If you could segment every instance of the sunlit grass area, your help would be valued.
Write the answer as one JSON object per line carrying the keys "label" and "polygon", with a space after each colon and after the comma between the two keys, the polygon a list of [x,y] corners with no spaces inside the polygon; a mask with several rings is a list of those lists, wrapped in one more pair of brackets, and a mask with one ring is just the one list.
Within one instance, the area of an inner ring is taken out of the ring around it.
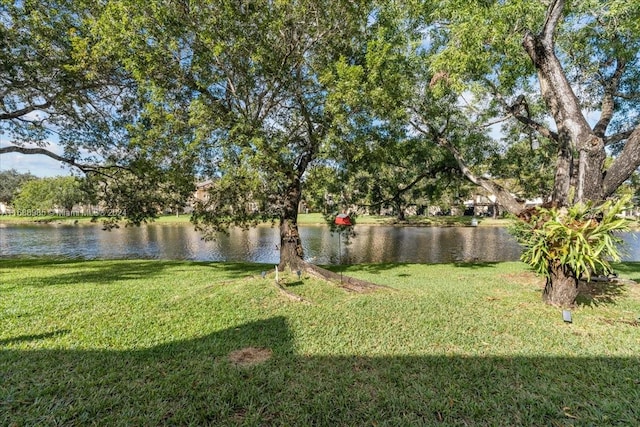
{"label": "sunlit grass area", "polygon": [[[355,220],[357,225],[387,225],[410,226],[470,226],[474,217],[468,216],[410,216],[401,221],[393,216],[363,215],[358,215]],[[298,219],[298,223],[302,225],[309,224],[326,224],[325,217],[320,213],[311,213],[309,214],[299,214]],[[504,218],[476,217],[477,226],[505,226],[509,224],[509,220]]]}
{"label": "sunlit grass area", "polygon": [[[360,215],[355,222],[360,225],[373,225],[436,226],[470,226],[473,217],[467,216],[416,216],[408,217],[403,222],[392,216]],[[94,222],[98,224],[102,223],[103,218],[95,218],[83,216],[58,216],[54,215],[40,216],[28,216],[0,215],[0,223],[14,224],[27,223],[67,223],[90,224]],[[150,221],[150,223],[167,224],[190,224],[190,214],[181,214],[179,215],[162,215]],[[327,223],[323,214],[319,213],[298,214],[298,225],[323,225]],[[505,226],[509,224],[509,219],[481,217],[476,219],[479,226]]]}
{"label": "sunlit grass area", "polygon": [[[285,272],[281,284],[308,302],[292,302],[274,284],[273,272],[262,277],[265,265],[148,261],[90,261],[37,259],[1,259],[0,303],[0,425],[391,425],[638,425],[640,417],[640,284],[607,284],[592,289],[571,312],[574,323],[564,323],[561,310],[540,302],[541,282],[520,263],[445,265],[410,265],[388,264],[345,267],[343,273],[386,285],[391,288],[363,294],[348,292],[336,285]],[[640,281],[640,262],[615,266],[622,278]]]}
{"label": "sunlit grass area", "polygon": [[[410,216],[401,222],[395,216],[358,215],[356,219],[356,225],[384,225],[407,226],[442,226],[446,227],[455,226],[470,226],[474,219],[478,226],[492,226],[505,227],[510,224],[511,219],[500,217],[496,218],[488,217],[454,216]],[[101,224],[104,218],[97,218],[77,216],[57,216],[53,215],[43,216],[28,216],[0,215],[0,223],[13,224],[50,223]],[[148,221],[150,223],[175,225],[180,224],[190,225],[190,214],[182,214],[178,215],[162,215]],[[326,225],[327,221],[322,213],[298,214],[298,225]],[[640,228],[640,222],[632,221],[630,226],[634,229]]]}

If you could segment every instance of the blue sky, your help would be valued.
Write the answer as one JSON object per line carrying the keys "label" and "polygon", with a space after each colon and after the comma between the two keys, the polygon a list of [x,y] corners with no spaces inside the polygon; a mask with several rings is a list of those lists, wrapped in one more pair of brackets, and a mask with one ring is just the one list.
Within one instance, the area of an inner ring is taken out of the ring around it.
{"label": "blue sky", "polygon": [[[69,167],[63,166],[60,162],[43,155],[27,155],[16,153],[10,153],[0,155],[0,170],[7,170],[14,169],[21,173],[27,173],[40,177],[49,177],[65,175],[70,175],[71,171]],[[47,148],[57,153],[63,152],[57,145],[52,145]],[[0,144],[1,147],[6,144]]]}
{"label": "blue sky", "polygon": [[[0,171],[10,170],[13,169],[21,173],[30,173],[38,177],[49,177],[66,175],[70,175],[71,171],[69,167],[65,166],[60,162],[43,155],[28,155],[17,153],[0,154]],[[55,133],[51,133],[44,148],[56,154],[62,155],[64,150],[58,143],[58,139]],[[11,139],[11,133],[0,122],[0,147],[15,145],[10,143]],[[30,113],[23,117],[28,119],[32,116],[38,117],[37,113]],[[36,145],[25,145],[27,148],[36,147]]]}
{"label": "blue sky", "polygon": [[25,155],[13,153],[0,155],[0,170],[7,170],[14,169],[21,173],[25,173],[29,172],[33,175],[40,177],[50,177],[70,174],[70,169],[62,166],[60,162],[56,161],[45,156],[37,155]]}
{"label": "blue sky", "polygon": [[[28,173],[40,177],[49,177],[66,175],[70,175],[73,169],[55,160],[43,155],[25,155],[17,153],[12,153],[8,154],[4,154],[0,156],[0,171],[14,169],[21,173]],[[600,112],[586,112],[587,119],[592,126],[596,123],[599,117]],[[56,142],[51,141],[49,146],[46,148],[58,154],[62,154],[63,150]],[[501,138],[500,125],[495,125],[491,130],[491,136],[497,139]],[[0,146],[5,146],[3,139],[0,133]],[[550,127],[556,128],[551,122]]]}

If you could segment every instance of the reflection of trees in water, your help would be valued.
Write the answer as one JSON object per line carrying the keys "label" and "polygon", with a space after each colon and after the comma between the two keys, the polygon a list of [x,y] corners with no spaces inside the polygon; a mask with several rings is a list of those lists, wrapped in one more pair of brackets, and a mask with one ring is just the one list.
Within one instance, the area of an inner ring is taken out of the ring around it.
{"label": "reflection of trees in water", "polygon": [[357,234],[350,245],[346,249],[346,258],[349,263],[362,263],[366,262],[375,263],[386,262],[386,260],[396,258],[403,241],[394,241],[394,239],[390,239],[386,228],[369,227],[361,226],[356,229]]}
{"label": "reflection of trees in water", "polygon": [[520,254],[520,247],[504,229],[496,228],[466,228],[452,227],[448,228],[426,227],[406,227],[398,228],[374,226],[370,227],[359,227],[358,235],[348,250],[350,263],[371,262],[402,262],[435,263],[467,261],[490,261],[517,260]]}
{"label": "reflection of trees in water", "polygon": [[[227,234],[219,233],[214,241],[204,241],[191,225],[153,225],[122,228],[104,232],[99,225],[40,225],[34,226],[10,225],[0,228],[0,235],[2,255],[45,255],[92,258],[140,258],[183,259],[213,261],[245,261],[267,263],[279,262],[278,241],[278,229],[265,226],[249,230],[233,229]],[[342,264],[397,262],[433,263],[464,261],[502,261],[519,259],[521,249],[505,228],[495,227],[397,227],[360,225],[356,227],[356,235],[347,246],[343,240],[340,246],[337,234],[322,226],[305,226],[300,229],[304,245],[306,259],[315,264],[328,264],[340,262],[339,245],[342,250]],[[622,235],[627,242],[625,260],[640,260],[640,231]]]}

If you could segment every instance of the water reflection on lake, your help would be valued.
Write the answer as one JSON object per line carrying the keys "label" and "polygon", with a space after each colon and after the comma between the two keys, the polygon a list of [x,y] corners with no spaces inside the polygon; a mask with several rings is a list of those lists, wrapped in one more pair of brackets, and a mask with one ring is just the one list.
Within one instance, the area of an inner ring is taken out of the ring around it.
{"label": "water reflection on lake", "polygon": [[[146,258],[215,261],[245,261],[276,264],[279,260],[277,229],[263,226],[246,231],[234,228],[228,235],[219,234],[217,240],[205,242],[189,225],[152,225],[116,229],[110,232],[102,230],[100,226],[86,225],[14,225],[0,224],[0,256],[32,255],[48,255],[90,258]],[[436,263],[463,261],[510,261],[519,259],[521,249],[504,228],[494,227],[400,227],[360,225],[356,227],[357,234],[348,246],[336,233],[331,233],[325,226],[305,226],[300,228],[306,258],[317,264],[339,264],[397,262]],[[640,261],[639,232],[624,234],[627,242],[625,260]]]}

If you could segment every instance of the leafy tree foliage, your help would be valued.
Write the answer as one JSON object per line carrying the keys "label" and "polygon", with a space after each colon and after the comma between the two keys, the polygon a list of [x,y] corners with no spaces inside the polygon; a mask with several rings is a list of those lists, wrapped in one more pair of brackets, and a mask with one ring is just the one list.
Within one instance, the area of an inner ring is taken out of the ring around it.
{"label": "leafy tree foliage", "polygon": [[[461,93],[474,93],[473,107],[486,106],[474,116],[480,125],[500,119],[508,121],[510,126],[519,125],[525,133],[534,132],[540,137],[548,139],[555,148],[556,168],[552,197],[555,204],[564,205],[583,200],[600,201],[613,193],[640,165],[640,118],[637,113],[640,94],[637,90],[640,40],[639,26],[640,8],[636,4],[625,2],[569,2],[554,0],[549,3],[540,1],[478,2],[461,3],[456,1],[441,2],[438,8],[428,12],[427,23],[435,54],[430,64],[433,85],[452,88]],[[615,160],[605,167],[606,150],[609,146],[618,148]]]}
{"label": "leafy tree foliage", "polygon": [[10,206],[22,186],[29,181],[37,178],[29,173],[20,173],[13,169],[10,170],[0,171],[0,202]]}
{"label": "leafy tree foliage", "polygon": [[[100,195],[107,203],[125,209],[134,223],[142,221],[163,206],[181,204],[193,189],[193,173],[212,180],[211,197],[201,203],[192,220],[207,234],[233,225],[249,226],[267,218],[280,221],[281,263],[299,266],[303,255],[296,218],[305,180],[313,188],[308,171],[324,176],[323,167],[335,168],[345,183],[372,182],[377,175],[376,186],[361,189],[371,199],[400,201],[410,191],[440,192],[442,176],[451,177],[451,163],[472,183],[497,196],[501,204],[516,214],[525,208],[517,196],[548,194],[552,203],[562,207],[578,202],[602,202],[627,181],[640,166],[640,5],[626,1],[508,0],[366,2],[312,0],[232,2],[213,0],[199,2],[123,0],[98,3],[66,0],[2,2],[0,12],[2,68],[0,72],[0,123],[10,142],[0,153],[45,154],[84,171],[101,182]],[[46,145],[55,133],[66,150],[62,155],[54,154]],[[496,126],[502,126],[502,138],[491,135]]]}
{"label": "leafy tree foliage", "polygon": [[[209,199],[200,205],[193,218],[198,228],[207,233],[233,225],[250,226],[257,221],[269,218],[280,221],[281,263],[295,265],[303,256],[296,220],[304,174],[315,161],[343,142],[331,132],[334,117],[327,105],[335,87],[336,63],[354,60],[359,53],[363,29],[367,27],[370,11],[367,2],[322,2],[315,1],[234,3],[215,1],[188,4],[173,2],[154,4],[133,0],[109,2],[98,29],[107,55],[117,55],[159,111],[153,114],[162,114],[173,124],[187,123],[194,128],[192,150],[200,154],[201,172],[214,180]],[[172,104],[178,99],[186,103]]]}
{"label": "leafy tree foliage", "polygon": [[[88,6],[80,1],[26,1],[16,2],[3,0],[0,9],[0,49],[3,65],[0,76],[0,91],[2,98],[0,105],[0,124],[11,145],[3,148],[2,153],[13,152],[44,154],[72,165],[82,166],[79,156],[82,149],[113,147],[109,126],[114,101],[118,99],[124,105],[130,95],[124,77],[112,63],[104,58],[95,58],[87,54],[89,39],[85,22],[90,16]],[[46,149],[54,135],[67,150],[62,156]]]}
{"label": "leafy tree foliage", "polygon": [[[528,194],[537,187],[542,195],[548,194],[550,203],[561,207],[579,203],[599,203],[614,193],[640,167],[640,128],[638,80],[640,76],[640,7],[634,3],[618,1],[605,2],[527,1],[479,1],[463,2],[453,0],[436,3],[422,2],[415,39],[423,41],[411,54],[423,62],[413,75],[416,95],[407,104],[414,127],[451,152],[467,179],[497,196],[501,204],[513,213],[521,213],[525,207],[513,193]],[[554,270],[551,291],[567,296],[573,294],[564,290],[568,282],[554,279],[562,276]],[[531,161],[523,168],[508,167],[497,158],[510,158],[509,165],[526,155]],[[489,129],[502,124],[504,139],[491,139]],[[521,181],[538,169],[542,178],[529,182]],[[545,177],[550,173],[549,160],[554,162],[552,186]],[[607,161],[608,152],[616,154],[612,161]],[[560,269],[560,265],[548,263],[550,269]]]}
{"label": "leafy tree foliage", "polygon": [[49,211],[55,208],[61,208],[67,211],[72,211],[76,204],[90,202],[90,195],[85,190],[83,183],[76,177],[69,176],[67,177],[43,178],[30,180],[23,185],[18,195],[15,199],[14,206],[18,211],[35,210]]}
{"label": "leafy tree foliage", "polygon": [[512,143],[502,151],[488,159],[489,163],[488,169],[494,173],[493,178],[509,183],[508,187],[510,191],[521,199],[531,199],[540,198],[545,201],[550,200],[553,193],[554,175],[555,171],[554,162],[555,158],[554,147],[548,140],[541,139],[533,149],[529,140],[522,140]]}
{"label": "leafy tree foliage", "polygon": [[48,181],[40,180],[34,180],[26,183],[21,190],[19,194],[15,199],[14,206],[18,211],[29,210],[39,210],[47,212],[54,207],[53,194]]}
{"label": "leafy tree foliage", "polygon": [[[387,28],[372,46],[385,46],[382,50],[369,49],[365,71],[350,70],[349,76],[386,76],[375,83],[378,91],[365,92],[371,104],[385,107],[375,110],[378,117],[409,124],[407,132],[417,134],[451,154],[466,179],[494,195],[508,211],[518,214],[525,208],[520,198],[533,195],[546,196],[553,205],[567,206],[577,202],[601,202],[629,179],[640,164],[640,117],[637,113],[640,94],[637,90],[640,65],[640,7],[626,2],[504,1],[479,1],[463,2],[453,0],[438,2],[402,2],[405,7],[385,8]],[[360,88],[366,87],[371,78],[361,77]],[[500,125],[503,137],[492,136]],[[611,161],[606,161],[608,151],[616,155]]]}
{"label": "leafy tree foliage", "polygon": [[377,146],[375,150],[366,155],[362,164],[350,165],[355,171],[350,178],[351,189],[350,198],[355,205],[364,206],[378,213],[384,208],[391,208],[399,221],[405,220],[405,212],[408,207],[419,205],[423,207],[437,203],[446,193],[454,198],[463,196],[459,193],[461,177],[454,159],[446,151],[434,146],[422,138],[411,139],[401,139],[394,142],[389,141],[383,145]]}
{"label": "leafy tree foliage", "polygon": [[[181,128],[168,128],[147,117],[153,101],[142,96],[135,81],[114,56],[108,56],[95,48],[97,40],[91,32],[91,25],[102,10],[102,4],[90,1],[76,0],[11,1],[3,0],[0,4],[0,53],[2,60],[0,71],[0,130],[7,145],[0,147],[0,154],[17,153],[48,156],[88,175],[93,181],[102,181],[107,197],[103,202],[132,214],[128,219],[136,223],[156,214],[159,207],[171,203],[177,198],[184,200],[193,190],[193,162],[177,142]],[[60,154],[52,145],[62,146],[64,152]],[[160,194],[159,188],[168,191]],[[147,132],[152,127],[155,133]]]}
{"label": "leafy tree foliage", "polygon": [[326,215],[333,215],[341,210],[349,207],[345,197],[344,198],[345,183],[347,178],[344,172],[344,168],[338,164],[328,164],[319,162],[311,166],[306,173],[302,182],[303,194],[303,199],[306,205],[311,211],[320,212]]}

